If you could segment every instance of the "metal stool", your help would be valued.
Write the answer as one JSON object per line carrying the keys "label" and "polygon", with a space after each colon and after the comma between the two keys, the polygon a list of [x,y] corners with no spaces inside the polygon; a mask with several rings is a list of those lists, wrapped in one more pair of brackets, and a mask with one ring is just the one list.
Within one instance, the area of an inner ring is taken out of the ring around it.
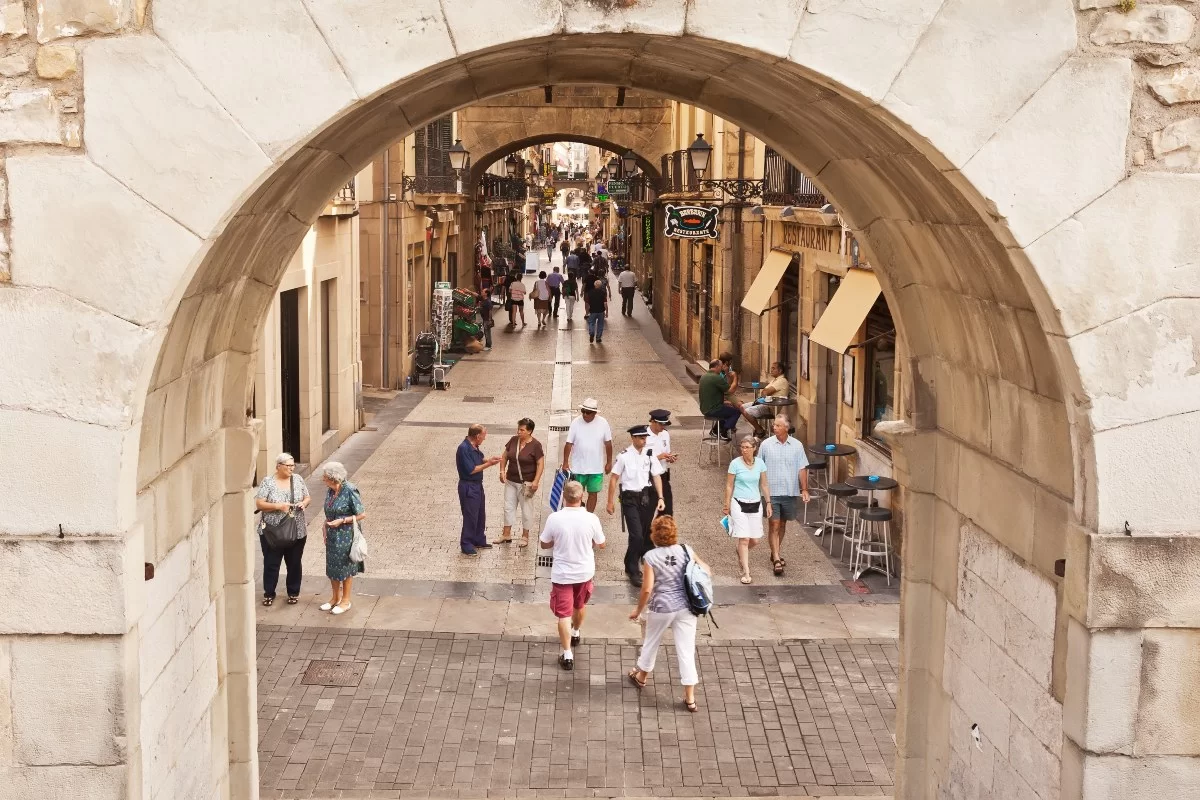
{"label": "metal stool", "polygon": [[826,496],[827,463],[823,462],[810,462],[804,469],[808,479],[808,488],[810,496],[810,503],[805,504],[804,515],[802,522],[806,526],[809,522],[809,514],[811,506],[816,505],[818,509],[823,508],[819,501]]}
{"label": "metal stool", "polygon": [[[732,460],[733,445],[732,438],[724,439],[717,434],[707,433],[702,437],[698,451],[698,465],[703,466],[707,463],[713,463],[714,459],[719,463],[727,463]],[[725,461],[721,461],[721,449],[727,449]]]}
{"label": "metal stool", "polygon": [[[862,526],[860,516],[861,512],[869,507],[869,499],[865,496],[860,495],[846,499],[849,519],[847,529],[843,530],[843,536],[839,548],[839,563],[844,557],[847,541],[850,545],[850,554],[852,558],[855,545],[861,541],[860,530]],[[829,550],[829,555],[832,556],[833,541],[831,536]]]}
{"label": "metal stool", "polygon": [[[862,539],[854,546],[851,570],[855,581],[868,569],[882,572],[887,577],[887,585],[890,586],[891,569],[890,562],[890,522],[893,516],[891,509],[874,507],[865,509],[859,514],[863,527]],[[880,528],[883,534],[880,538]]]}
{"label": "metal stool", "polygon": [[858,492],[854,488],[844,483],[836,483],[828,487],[826,494],[826,514],[822,526],[813,534],[819,536],[824,532],[824,528],[828,527],[832,537],[833,530],[840,527],[844,533],[848,520],[848,512],[839,516],[838,511],[839,501],[845,510],[845,499],[855,496]]}

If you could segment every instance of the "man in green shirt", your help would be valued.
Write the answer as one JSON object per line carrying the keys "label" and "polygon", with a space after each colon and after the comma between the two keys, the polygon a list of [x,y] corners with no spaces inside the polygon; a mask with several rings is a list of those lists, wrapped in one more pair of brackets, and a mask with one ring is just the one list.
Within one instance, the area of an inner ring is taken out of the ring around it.
{"label": "man in green shirt", "polygon": [[715,421],[720,436],[725,439],[731,439],[741,413],[739,407],[725,399],[730,387],[724,373],[725,365],[719,360],[714,360],[709,363],[710,370],[699,380],[699,406],[705,418]]}

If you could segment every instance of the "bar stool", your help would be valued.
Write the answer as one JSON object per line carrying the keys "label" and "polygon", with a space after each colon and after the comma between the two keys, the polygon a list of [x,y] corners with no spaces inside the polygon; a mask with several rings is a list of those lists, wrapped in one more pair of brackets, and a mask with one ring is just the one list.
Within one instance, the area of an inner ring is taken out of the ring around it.
{"label": "bar stool", "polygon": [[[849,518],[847,528],[843,530],[843,536],[839,548],[839,563],[844,557],[848,541],[850,546],[849,551],[852,558],[855,545],[861,541],[860,530],[862,526],[860,516],[862,511],[868,508],[870,501],[868,497],[861,495],[857,495],[846,500]],[[829,555],[832,556],[833,541],[831,536],[829,550]]]}
{"label": "bar stool", "polygon": [[[717,463],[727,463],[732,460],[733,444],[732,438],[724,439],[718,434],[710,433],[703,434],[698,450],[698,466],[703,466],[707,463],[713,463],[715,458]],[[726,458],[721,462],[722,450],[726,451]]]}
{"label": "bar stool", "polygon": [[803,524],[808,525],[810,508],[815,504],[819,510],[822,506],[820,500],[825,498],[827,493],[826,481],[827,475],[827,465],[825,461],[819,462],[810,462],[804,469],[808,479],[808,488],[810,496],[810,503],[806,504],[804,511]]}
{"label": "bar stool", "polygon": [[832,539],[834,528],[841,527],[844,534],[848,521],[848,510],[839,517],[838,510],[839,501],[845,510],[845,501],[857,494],[857,490],[845,483],[835,483],[827,488],[826,495],[827,500],[826,507],[826,514],[823,527],[828,528]]}
{"label": "bar stool", "polygon": [[865,509],[859,515],[864,529],[860,541],[854,547],[851,571],[856,581],[867,569],[883,572],[887,579],[887,585],[890,586],[891,569],[890,564],[890,522],[892,518],[892,510],[885,508],[874,507]]}

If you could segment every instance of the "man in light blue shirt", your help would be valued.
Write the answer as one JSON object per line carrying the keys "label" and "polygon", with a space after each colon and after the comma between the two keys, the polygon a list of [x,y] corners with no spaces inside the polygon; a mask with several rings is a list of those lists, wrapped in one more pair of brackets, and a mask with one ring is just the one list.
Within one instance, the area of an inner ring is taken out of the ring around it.
{"label": "man in light blue shirt", "polygon": [[766,465],[773,513],[769,520],[768,540],[774,575],[782,575],[786,563],[780,554],[787,521],[799,519],[797,496],[805,503],[809,502],[808,480],[805,468],[809,462],[803,444],[789,435],[790,421],[785,415],[778,415],[773,422],[774,435],[760,444],[759,455]]}

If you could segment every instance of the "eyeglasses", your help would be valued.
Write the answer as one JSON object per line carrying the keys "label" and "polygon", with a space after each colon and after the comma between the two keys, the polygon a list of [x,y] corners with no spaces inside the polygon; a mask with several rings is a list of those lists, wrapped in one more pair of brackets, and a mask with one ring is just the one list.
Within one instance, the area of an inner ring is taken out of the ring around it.
{"label": "eyeglasses", "polygon": [[295,464],[293,463],[286,463],[279,465],[288,468],[295,468]]}

